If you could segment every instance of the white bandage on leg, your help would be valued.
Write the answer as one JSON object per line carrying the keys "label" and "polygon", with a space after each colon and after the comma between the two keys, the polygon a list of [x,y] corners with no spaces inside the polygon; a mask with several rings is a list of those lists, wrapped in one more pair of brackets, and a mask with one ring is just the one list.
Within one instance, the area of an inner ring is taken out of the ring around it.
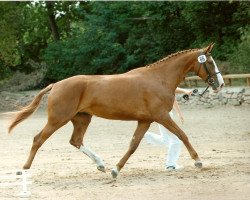
{"label": "white bandage on leg", "polygon": [[81,144],[80,151],[82,152],[94,161],[97,165],[98,166],[104,166],[103,160],[94,152],[86,147],[85,147],[82,145]]}

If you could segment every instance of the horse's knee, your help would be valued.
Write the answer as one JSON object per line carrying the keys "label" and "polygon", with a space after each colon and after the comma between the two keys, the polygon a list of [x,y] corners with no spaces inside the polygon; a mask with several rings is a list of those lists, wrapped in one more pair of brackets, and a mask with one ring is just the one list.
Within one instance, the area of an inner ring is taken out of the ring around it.
{"label": "horse's knee", "polygon": [[69,142],[70,142],[70,144],[79,149],[82,144],[83,140],[83,135],[81,133],[81,131],[80,131],[76,128],[75,127],[73,133]]}
{"label": "horse's knee", "polygon": [[80,149],[80,147],[82,144],[82,142],[77,142],[72,139],[68,142],[71,144],[71,145],[79,149]]}
{"label": "horse's knee", "polygon": [[69,142],[71,145],[79,149],[81,146],[83,142],[83,138],[85,133],[88,126],[91,121],[92,116],[86,113],[79,113],[75,115],[71,120],[73,124],[74,128],[71,138]]}

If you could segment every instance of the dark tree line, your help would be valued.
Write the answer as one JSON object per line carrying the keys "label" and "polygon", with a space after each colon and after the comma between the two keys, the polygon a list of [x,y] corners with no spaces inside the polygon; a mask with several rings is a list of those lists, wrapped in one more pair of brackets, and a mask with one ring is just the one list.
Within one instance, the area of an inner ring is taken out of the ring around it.
{"label": "dark tree line", "polygon": [[28,73],[38,69],[40,65],[31,63],[46,63],[46,81],[56,81],[77,74],[106,74],[121,73],[137,67],[146,65],[174,52],[185,49],[202,47],[211,42],[216,42],[214,57],[221,62],[228,63],[224,73],[250,73],[249,61],[250,45],[250,32],[249,28],[250,14],[250,6],[249,2],[232,1],[228,2],[111,2],[47,2],[0,2],[0,79],[10,76],[15,71],[19,70]]}

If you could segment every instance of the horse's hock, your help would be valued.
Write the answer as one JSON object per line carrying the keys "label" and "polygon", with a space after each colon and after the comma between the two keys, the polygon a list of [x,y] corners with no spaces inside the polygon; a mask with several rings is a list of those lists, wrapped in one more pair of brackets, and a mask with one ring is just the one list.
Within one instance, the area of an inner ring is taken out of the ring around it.
{"label": "horse's hock", "polygon": [[[201,105],[207,106],[224,105],[232,105],[236,106],[245,105],[250,105],[250,87],[225,87],[219,93],[215,93],[211,90],[209,90],[201,97],[198,95],[194,96],[190,96],[190,97],[189,101],[183,100],[182,95],[178,95],[177,97],[177,101],[182,104]],[[198,88],[200,94],[204,89],[205,88]]]}

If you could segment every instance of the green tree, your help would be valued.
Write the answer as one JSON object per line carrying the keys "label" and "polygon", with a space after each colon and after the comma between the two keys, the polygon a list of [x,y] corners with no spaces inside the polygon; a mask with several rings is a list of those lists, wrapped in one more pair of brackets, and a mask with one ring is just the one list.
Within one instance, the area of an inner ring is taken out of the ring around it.
{"label": "green tree", "polygon": [[22,23],[22,16],[21,14],[22,6],[16,2],[1,2],[0,11],[1,15],[0,26],[0,58],[1,62],[5,65],[17,65],[20,61],[20,56],[18,52],[18,40],[21,36],[20,32],[20,28]]}
{"label": "green tree", "polygon": [[249,58],[250,52],[250,26],[249,26],[242,30],[241,42],[238,44],[233,53],[228,55],[228,59],[231,63],[232,65],[232,69],[230,70],[234,73],[250,73],[250,56]]}
{"label": "green tree", "polygon": [[[29,73],[34,70],[36,70],[39,65],[30,64],[36,62],[42,62],[41,57],[42,53],[47,47],[48,43],[51,43],[54,39],[54,32],[51,27],[53,26],[57,27],[58,37],[60,35],[62,39],[66,38],[70,34],[71,30],[70,24],[72,20],[76,20],[78,12],[74,11],[77,9],[77,2],[0,2],[0,11],[1,15],[0,22],[0,70],[1,74],[0,78],[3,78],[12,71],[17,71],[17,70]],[[54,24],[50,26],[51,19]],[[49,5],[46,8],[46,3]]]}
{"label": "green tree", "polygon": [[247,52],[248,36],[249,32],[247,26],[250,20],[249,15],[250,10],[248,2],[160,2],[72,2],[58,1],[56,2],[0,2],[0,68],[1,78],[13,71],[19,70],[28,73],[36,69],[41,65],[32,63],[40,63],[45,61],[47,65],[46,80],[51,81],[59,80],[77,74],[111,74],[124,72],[137,67],[144,66],[162,58],[169,54],[184,49],[202,47],[213,41],[217,44],[214,53],[215,57],[223,62],[229,60],[233,63],[230,57],[236,56],[240,49],[244,49],[241,55]]}
{"label": "green tree", "polygon": [[129,2],[94,2],[90,4],[91,9],[87,13],[83,6],[80,12],[84,13],[84,21],[81,20],[74,22],[71,37],[57,43],[51,43],[45,53],[44,57],[49,66],[47,76],[50,80],[59,80],[66,77],[81,73],[90,74],[101,74],[120,73],[137,67],[146,65],[159,59],[176,50],[180,50],[189,46],[187,39],[193,37],[192,33],[186,25],[184,17],[180,13],[182,8],[180,3],[160,2],[156,3],[150,2],[145,3],[137,2],[133,3]]}
{"label": "green tree", "polygon": [[218,59],[224,61],[227,59],[227,55],[231,53],[239,41],[240,39],[240,32],[239,30],[247,25],[250,19],[249,16],[249,2],[238,2],[234,1],[230,2],[222,2],[187,2],[185,7],[183,11],[183,14],[187,20],[196,38],[193,42],[192,46],[196,46],[205,45],[210,42],[214,42],[218,45],[215,49],[214,53]]}

